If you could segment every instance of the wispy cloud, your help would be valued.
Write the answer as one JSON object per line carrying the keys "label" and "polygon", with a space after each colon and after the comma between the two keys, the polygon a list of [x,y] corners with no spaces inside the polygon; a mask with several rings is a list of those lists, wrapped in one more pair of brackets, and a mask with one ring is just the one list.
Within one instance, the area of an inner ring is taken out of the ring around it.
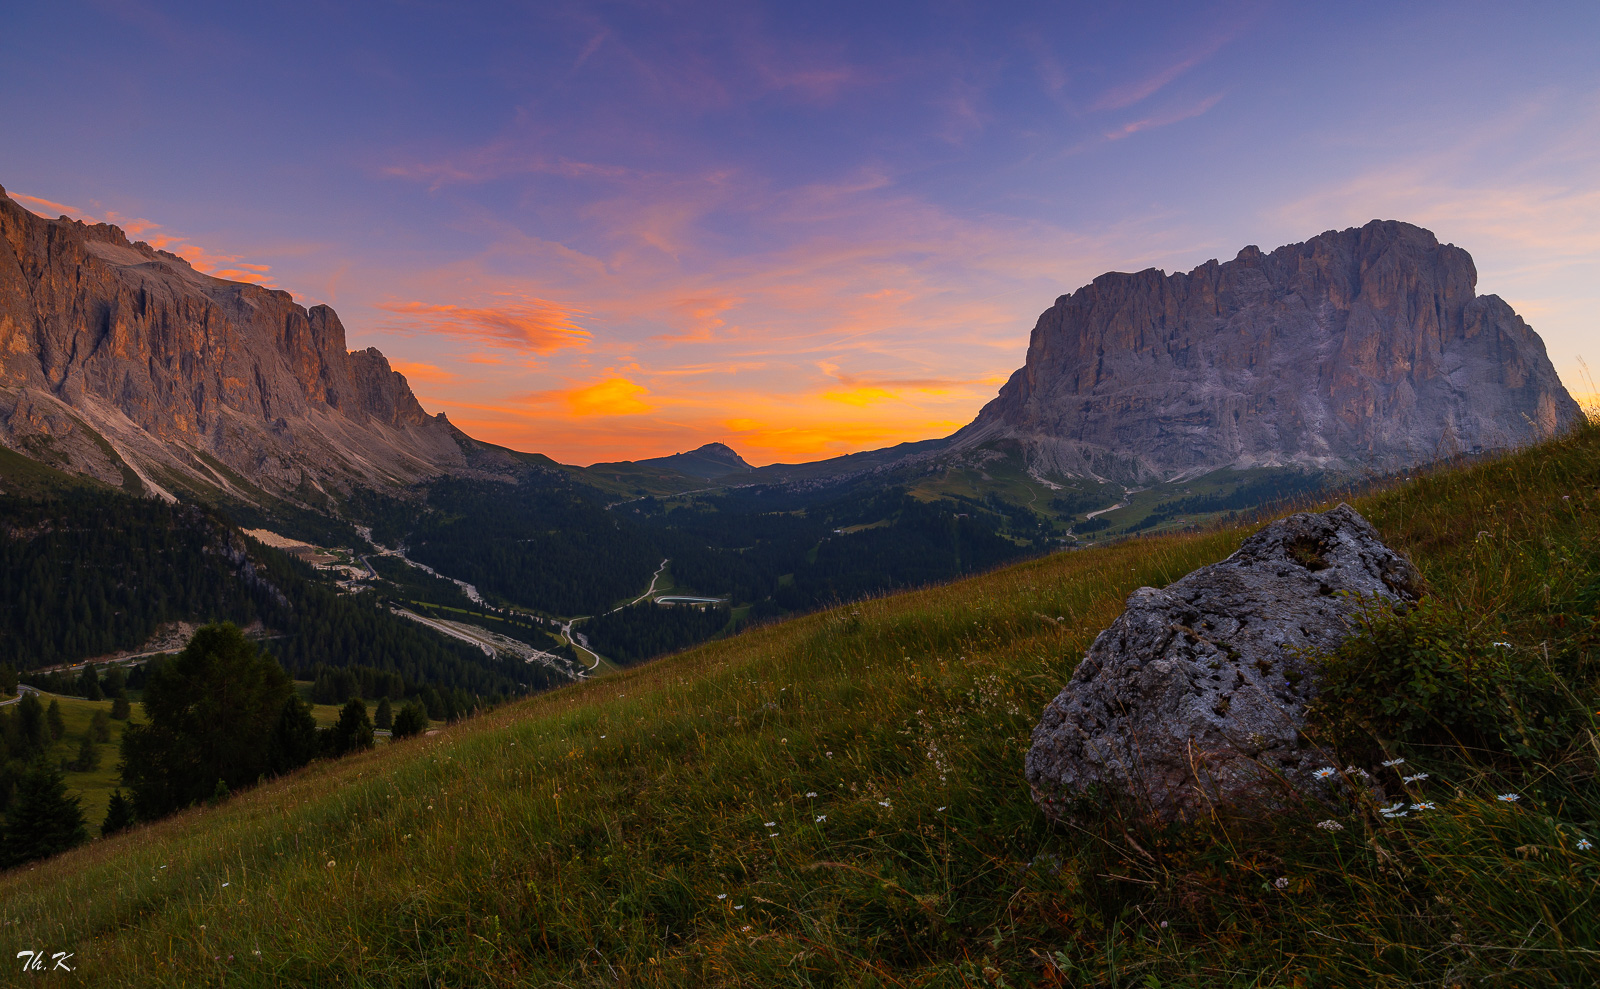
{"label": "wispy cloud", "polygon": [[584,311],[541,299],[527,299],[488,307],[410,301],[378,304],[377,308],[404,318],[392,327],[403,332],[418,332],[469,337],[485,343],[515,347],[542,354],[565,348],[585,346],[592,334],[574,322]]}
{"label": "wispy cloud", "polygon": [[1141,102],[1161,91],[1184,74],[1207,61],[1247,28],[1256,18],[1260,5],[1256,5],[1220,29],[1198,41],[1166,64],[1138,78],[1108,89],[1090,104],[1090,111],[1121,110]]}
{"label": "wispy cloud", "polygon": [[1162,113],[1154,114],[1125,124],[1121,126],[1105,132],[1103,136],[1108,141],[1117,141],[1143,131],[1176,123],[1203,115],[1217,104],[1223,97],[1223,93],[1218,93],[1201,100],[1195,104]]}

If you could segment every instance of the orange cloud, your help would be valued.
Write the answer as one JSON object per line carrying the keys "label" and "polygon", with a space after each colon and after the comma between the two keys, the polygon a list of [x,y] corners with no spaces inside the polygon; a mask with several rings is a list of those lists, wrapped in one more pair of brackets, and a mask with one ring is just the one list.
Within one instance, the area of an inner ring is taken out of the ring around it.
{"label": "orange cloud", "polygon": [[721,314],[743,303],[745,299],[729,296],[700,296],[681,299],[671,305],[671,309],[677,319],[685,328],[682,333],[657,335],[651,339],[662,342],[689,343],[711,342],[714,338],[714,332],[726,325],[726,321],[720,318]]}
{"label": "orange cloud", "polygon": [[36,210],[32,210],[37,214],[52,219],[62,215],[71,215],[82,216],[82,211],[76,208],[45,199],[9,191],[8,197],[25,205],[34,204],[46,208],[50,213],[40,213]]}
{"label": "orange cloud", "polygon": [[432,364],[397,360],[391,360],[390,365],[392,369],[401,373],[411,382],[444,383],[456,380],[456,375]]}
{"label": "orange cloud", "polygon": [[378,308],[408,318],[408,323],[393,328],[408,332],[423,330],[433,333],[468,336],[490,344],[512,345],[538,353],[549,353],[565,347],[583,347],[592,335],[574,322],[583,311],[540,299],[523,302],[493,307],[476,307],[416,302],[379,304]]}
{"label": "orange cloud", "polygon": [[600,416],[634,415],[653,411],[654,407],[639,399],[648,393],[647,389],[623,377],[611,377],[589,385],[566,390],[562,396],[568,408],[573,415],[585,417]]}

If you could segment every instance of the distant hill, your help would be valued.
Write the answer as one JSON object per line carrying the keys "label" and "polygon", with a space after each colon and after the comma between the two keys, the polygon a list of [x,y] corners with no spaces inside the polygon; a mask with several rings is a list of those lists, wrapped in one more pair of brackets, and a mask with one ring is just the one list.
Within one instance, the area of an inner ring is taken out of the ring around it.
{"label": "distant hill", "polygon": [[[755,469],[746,462],[731,448],[719,442],[712,442],[689,452],[631,462],[639,467],[668,469],[705,480],[711,480],[750,472]],[[597,469],[606,465],[595,465]]]}

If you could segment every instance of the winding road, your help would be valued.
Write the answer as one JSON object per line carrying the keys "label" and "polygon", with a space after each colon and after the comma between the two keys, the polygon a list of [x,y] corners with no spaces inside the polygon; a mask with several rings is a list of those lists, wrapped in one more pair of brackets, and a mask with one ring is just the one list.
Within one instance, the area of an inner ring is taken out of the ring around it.
{"label": "winding road", "polygon": [[30,693],[40,696],[41,692],[37,688],[24,684],[19,684],[17,696],[6,700],[0,701],[0,707],[11,705],[19,703],[23,696]]}

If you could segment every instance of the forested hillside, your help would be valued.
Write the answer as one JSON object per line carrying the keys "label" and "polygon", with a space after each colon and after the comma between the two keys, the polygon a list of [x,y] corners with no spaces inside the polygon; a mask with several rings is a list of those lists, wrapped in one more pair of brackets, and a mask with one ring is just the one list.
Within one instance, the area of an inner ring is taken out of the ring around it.
{"label": "forested hillside", "polygon": [[319,668],[354,668],[401,677],[407,697],[428,686],[445,693],[449,711],[550,685],[545,673],[522,662],[498,659],[392,615],[377,595],[344,595],[304,562],[245,538],[210,508],[192,503],[169,503],[88,487],[60,489],[36,497],[0,496],[0,662],[27,671],[140,647],[165,623],[227,621],[264,627],[269,650],[297,677]]}

